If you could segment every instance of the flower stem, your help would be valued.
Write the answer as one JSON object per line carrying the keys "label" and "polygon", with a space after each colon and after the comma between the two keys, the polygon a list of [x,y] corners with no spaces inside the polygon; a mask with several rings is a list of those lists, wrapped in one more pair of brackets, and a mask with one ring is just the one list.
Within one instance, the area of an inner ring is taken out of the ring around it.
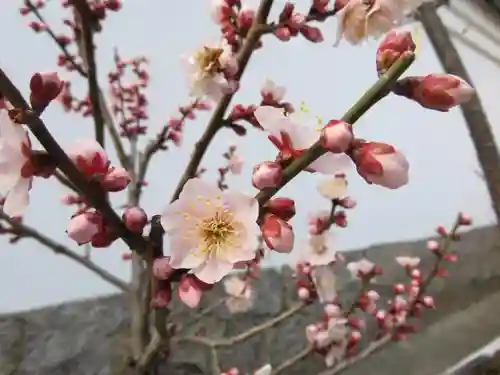
{"label": "flower stem", "polygon": [[[352,125],[386,94],[396,82],[401,75],[408,69],[415,59],[414,53],[408,53],[400,57],[385,74],[381,76],[377,82],[343,115],[342,120]],[[327,152],[318,141],[300,156],[295,159],[284,171],[282,180],[279,186],[261,190],[256,197],[260,205],[265,203],[290,181],[314,161]]]}

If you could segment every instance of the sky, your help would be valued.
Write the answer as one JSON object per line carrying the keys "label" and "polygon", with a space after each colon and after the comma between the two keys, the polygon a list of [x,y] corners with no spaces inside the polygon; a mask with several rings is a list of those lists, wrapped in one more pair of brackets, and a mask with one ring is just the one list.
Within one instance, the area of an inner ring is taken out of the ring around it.
{"label": "sky", "polygon": [[[451,225],[457,212],[462,211],[472,216],[475,227],[491,224],[494,218],[486,189],[477,173],[479,166],[460,111],[456,109],[446,114],[426,110],[404,98],[390,97],[385,99],[355,124],[356,135],[363,138],[393,144],[405,154],[410,163],[410,184],[396,191],[368,185],[353,171],[348,171],[350,195],[358,201],[358,206],[349,213],[349,228],[334,230],[330,246],[337,251],[347,251],[379,243],[422,238],[431,235],[437,224]],[[190,54],[204,43],[218,40],[218,30],[209,17],[210,0],[188,0],[169,2],[162,0],[137,1],[125,0],[123,10],[110,16],[97,40],[98,72],[101,84],[106,90],[106,74],[113,66],[113,48],[117,46],[124,59],[145,54],[150,60],[148,70],[152,78],[148,94],[150,105],[150,138],[178,108],[190,102],[179,56]],[[325,120],[340,118],[376,79],[375,64],[376,42],[372,41],[356,47],[343,43],[337,48],[333,47],[337,21],[331,20],[321,25],[326,41],[316,45],[299,38],[283,44],[269,35],[264,41],[264,48],[255,53],[242,79],[241,88],[231,103],[258,104],[259,90],[267,78],[287,87],[286,100],[295,104],[305,101],[311,112]],[[12,247],[5,238],[0,238],[0,312],[10,312],[112,293],[117,290],[64,256],[58,256],[34,241],[24,240]],[[47,36],[34,34],[27,26],[28,19],[20,16],[14,1],[0,11],[0,25],[7,36],[0,64],[22,91],[27,95],[29,79],[34,72],[58,70],[55,64],[58,49]],[[147,178],[149,185],[144,194],[143,206],[150,215],[160,213],[167,203],[188,160],[192,147],[203,131],[209,117],[207,113],[186,124],[182,148],[158,154],[151,165]],[[221,155],[232,142],[246,162],[243,174],[229,177],[230,187],[252,194],[256,192],[249,183],[252,165],[275,158],[275,150],[262,132],[251,130],[248,136],[240,138],[230,131],[221,131],[201,164],[208,169],[206,178],[215,181],[218,167],[224,163]],[[64,231],[72,210],[59,204],[66,190],[54,182],[42,180],[36,182],[31,194],[32,200],[24,221],[78,252],[84,252],[67,238]],[[500,70],[498,66],[457,41],[457,46],[469,70],[497,137],[500,133],[497,79]],[[328,208],[328,202],[317,195],[316,186],[323,176],[303,174],[291,182],[279,195],[295,198],[298,213],[292,221],[296,234],[296,253],[306,240],[307,217],[312,212]],[[43,119],[60,144],[68,149],[75,140],[93,137],[93,123],[73,114],[66,114],[56,102],[45,111]],[[129,278],[129,264],[121,260],[120,255],[127,248],[119,241],[109,248],[92,250],[92,260],[124,280]],[[421,75],[442,70],[429,42],[419,25],[409,25],[419,36],[420,51],[416,62],[406,74]],[[465,35],[500,58],[499,45],[487,40],[457,17],[444,10],[442,16],[450,28]],[[63,33],[62,18],[68,16],[56,0],[52,0],[43,13],[50,25]],[[62,78],[71,81],[76,91],[85,94],[84,83],[76,74],[61,72]],[[499,32],[460,1],[456,0],[454,4],[500,36]],[[273,254],[264,264],[275,267],[290,261],[291,257]],[[310,0],[297,0],[299,9],[306,9]],[[125,203],[124,196],[117,195],[116,205]],[[280,12],[278,0],[271,17]]]}

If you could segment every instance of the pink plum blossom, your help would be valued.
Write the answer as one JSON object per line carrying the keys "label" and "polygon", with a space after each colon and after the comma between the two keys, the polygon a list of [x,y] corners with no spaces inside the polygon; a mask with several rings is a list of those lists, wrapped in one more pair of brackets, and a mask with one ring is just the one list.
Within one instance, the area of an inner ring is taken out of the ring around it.
{"label": "pink plum blossom", "polygon": [[261,89],[262,103],[267,104],[278,103],[282,101],[286,92],[286,87],[277,85],[273,80],[267,79]]}
{"label": "pink plum blossom", "polygon": [[31,188],[33,177],[31,163],[31,144],[27,133],[23,127],[13,122],[10,118],[7,110],[0,110],[0,191],[7,195],[2,209],[9,217],[22,216],[29,202],[29,192]]}
{"label": "pink plum blossom", "polygon": [[256,223],[259,213],[258,203],[253,197],[229,190],[222,191],[215,185],[210,184],[199,178],[193,178],[186,183],[178,199],[168,206],[164,211],[161,219],[161,223],[169,238],[170,244],[171,266],[176,269],[191,269],[193,274],[204,283],[212,284],[219,281],[232,270],[235,263],[254,259],[258,245],[257,237],[261,231]]}
{"label": "pink plum blossom", "polygon": [[[316,143],[320,138],[322,128],[314,117],[302,112],[296,112],[286,115],[281,109],[269,106],[260,106],[255,110],[254,114],[257,120],[264,130],[269,133],[269,138],[279,150],[282,157],[285,159],[292,157],[296,157]],[[344,154],[335,154],[327,152],[308,166],[308,170],[326,174],[334,174],[347,168],[351,165],[349,157]]]}
{"label": "pink plum blossom", "polygon": [[359,279],[371,273],[375,270],[375,264],[367,259],[364,258],[358,261],[348,263],[346,267],[351,272],[352,276]]}

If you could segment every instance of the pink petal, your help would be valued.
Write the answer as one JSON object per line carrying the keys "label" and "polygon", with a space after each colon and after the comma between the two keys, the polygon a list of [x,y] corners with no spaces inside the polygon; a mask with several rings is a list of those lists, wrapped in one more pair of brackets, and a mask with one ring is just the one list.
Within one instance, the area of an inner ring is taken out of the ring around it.
{"label": "pink petal", "polygon": [[170,263],[173,268],[183,268],[190,269],[198,267],[203,264],[206,260],[207,255],[205,253],[198,250],[198,245],[192,236],[184,237],[181,231],[180,235],[170,236],[170,257],[171,255]]}
{"label": "pink petal", "polygon": [[281,109],[270,106],[260,106],[254,111],[254,115],[257,120],[263,129],[276,137],[281,138],[281,133],[284,129],[283,124],[285,117]]}
{"label": "pink petal", "polygon": [[202,295],[202,291],[199,289],[195,288],[191,286],[185,287],[181,287],[183,286],[179,285],[178,290],[178,295],[182,302],[186,304],[188,307],[193,308],[197,307],[199,305]]}

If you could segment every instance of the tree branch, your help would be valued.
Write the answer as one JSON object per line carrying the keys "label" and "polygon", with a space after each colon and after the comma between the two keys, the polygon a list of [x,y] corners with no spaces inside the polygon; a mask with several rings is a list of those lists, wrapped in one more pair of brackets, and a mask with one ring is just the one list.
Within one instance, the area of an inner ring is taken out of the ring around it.
{"label": "tree branch", "polygon": [[[397,81],[402,74],[406,71],[413,62],[415,57],[413,53],[407,53],[401,57],[398,61],[393,64],[386,74],[382,75],[379,79],[344,115],[341,120],[352,125],[381,99],[382,99]],[[256,198],[261,206],[266,202],[309,165],[321,156],[327,152],[318,141],[300,156],[293,160],[291,164],[284,169],[282,181],[279,186],[272,188],[267,188],[260,191],[256,196]]]}
{"label": "tree branch", "polygon": [[96,274],[104,280],[125,292],[131,291],[129,285],[88,259],[76,253],[65,246],[55,241],[39,232],[35,229],[15,219],[13,219],[0,210],[0,219],[8,223],[16,233],[17,236],[27,238],[31,238],[50,249],[55,253],[63,255],[71,259]]}
{"label": "tree branch", "polygon": [[[198,169],[202,159],[215,135],[224,126],[223,117],[235,93],[224,96],[216,107],[204,133],[196,144],[192,155],[187,167],[174,192],[172,199],[173,202],[178,198],[185,184],[190,178],[194,177]],[[253,53],[256,45],[264,31],[263,27],[266,23],[267,18],[274,0],[262,0],[251,27],[242,48],[237,57],[238,71],[235,77],[237,81],[240,80]]]}
{"label": "tree branch", "polygon": [[3,70],[0,68],[0,91],[14,107],[25,110],[29,114],[28,119],[28,125],[31,131],[45,149],[53,158],[59,168],[88,200],[92,206],[102,213],[109,224],[116,230],[118,234],[131,249],[139,253],[143,253],[148,245],[146,240],[140,235],[127,230],[121,219],[111,207],[100,189],[90,184],[77,168],[51,134],[40,117],[36,116],[17,88],[10,80]]}
{"label": "tree branch", "polygon": [[88,77],[88,91],[95,128],[95,135],[96,141],[104,147],[105,146],[104,133],[104,118],[100,103],[100,90],[97,77],[97,68],[95,60],[95,50],[93,29],[91,25],[93,17],[91,18],[92,13],[86,0],[73,0],[76,11],[77,18],[81,27],[82,31],[81,39],[78,43],[82,50],[81,54],[85,63]]}

